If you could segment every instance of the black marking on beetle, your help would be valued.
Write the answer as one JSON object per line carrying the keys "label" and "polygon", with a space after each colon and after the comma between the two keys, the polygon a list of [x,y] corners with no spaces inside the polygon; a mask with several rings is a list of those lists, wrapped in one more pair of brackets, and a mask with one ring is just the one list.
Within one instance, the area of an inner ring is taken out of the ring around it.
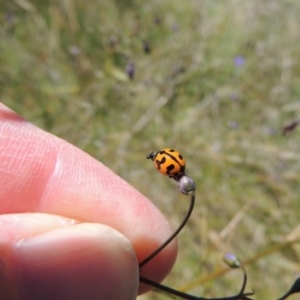
{"label": "black marking on beetle", "polygon": [[160,160],[156,159],[155,162],[157,166],[157,169],[160,170],[161,169],[161,165],[162,165],[166,162],[166,158],[164,157]]}
{"label": "black marking on beetle", "polygon": [[[180,163],[176,157],[169,153],[170,152],[176,152],[175,150],[171,149],[169,149],[168,152],[167,152],[163,150],[159,151],[158,153],[162,154],[166,154],[167,155],[179,164],[180,168],[180,171],[178,173],[180,174],[185,172],[185,166]],[[171,171],[175,168],[174,164],[170,164],[166,169],[167,169],[167,174],[169,175]],[[166,160],[164,157],[161,161],[157,160],[156,161],[158,168],[159,169],[160,169],[160,165],[162,165]],[[181,154],[179,154],[179,159],[182,159],[183,161],[183,158]]]}
{"label": "black marking on beetle", "polygon": [[168,166],[167,169],[167,174],[169,175],[171,172],[175,167],[175,166],[176,165],[172,164]]}

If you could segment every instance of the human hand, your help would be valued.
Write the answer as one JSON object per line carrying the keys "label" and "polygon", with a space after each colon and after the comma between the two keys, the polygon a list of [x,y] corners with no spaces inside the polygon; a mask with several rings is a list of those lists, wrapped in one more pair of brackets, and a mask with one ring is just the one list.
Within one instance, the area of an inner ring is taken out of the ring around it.
{"label": "human hand", "polygon": [[[150,288],[139,284],[139,273],[138,262],[150,254],[172,234],[171,230],[166,220],[152,203],[127,183],[102,164],[68,143],[37,128],[0,103],[0,284],[1,299],[57,299],[97,299],[116,300],[135,299],[139,290],[139,294]],[[160,282],[170,270],[176,258],[177,244],[173,242],[156,257],[141,269],[141,274],[145,277]]]}

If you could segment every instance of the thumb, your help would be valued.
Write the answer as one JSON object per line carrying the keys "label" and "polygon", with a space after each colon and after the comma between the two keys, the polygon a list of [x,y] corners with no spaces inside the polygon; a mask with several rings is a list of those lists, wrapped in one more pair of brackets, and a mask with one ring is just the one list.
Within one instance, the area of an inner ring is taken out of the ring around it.
{"label": "thumb", "polygon": [[115,230],[105,225],[90,223],[75,224],[72,220],[53,215],[41,214],[12,214],[0,216],[0,227],[2,231],[0,237],[0,294],[2,299],[31,299],[57,299],[107,299],[115,300],[136,299],[138,287],[138,263],[133,249],[127,238]]}

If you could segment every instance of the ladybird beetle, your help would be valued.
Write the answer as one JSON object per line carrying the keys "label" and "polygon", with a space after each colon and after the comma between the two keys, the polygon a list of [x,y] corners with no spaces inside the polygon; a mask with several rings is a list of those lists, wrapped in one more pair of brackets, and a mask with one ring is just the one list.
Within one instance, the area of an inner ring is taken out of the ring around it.
{"label": "ladybird beetle", "polygon": [[156,168],[159,172],[170,177],[175,179],[178,178],[185,173],[185,161],[181,154],[177,151],[169,148],[166,148],[156,153],[154,152],[153,152],[147,155],[147,159],[151,159],[153,161]]}

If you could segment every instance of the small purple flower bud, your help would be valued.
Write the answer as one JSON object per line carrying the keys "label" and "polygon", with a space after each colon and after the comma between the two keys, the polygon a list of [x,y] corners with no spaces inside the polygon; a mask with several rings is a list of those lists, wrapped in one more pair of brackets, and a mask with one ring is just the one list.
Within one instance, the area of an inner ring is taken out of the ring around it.
{"label": "small purple flower bud", "polygon": [[151,53],[151,49],[150,45],[148,41],[143,41],[143,49],[146,54],[150,54]]}
{"label": "small purple flower bud", "polygon": [[69,53],[73,55],[74,56],[76,56],[80,54],[81,52],[81,51],[80,47],[79,47],[75,45],[71,45],[68,49]]}
{"label": "small purple flower bud", "polygon": [[157,25],[161,25],[162,22],[160,18],[159,17],[155,17],[154,19],[154,23]]}
{"label": "small purple flower bud", "polygon": [[234,59],[234,64],[238,67],[240,67],[244,65],[245,63],[245,58],[243,56],[237,55],[239,56],[235,56]]}
{"label": "small purple flower bud", "polygon": [[6,12],[4,17],[5,21],[9,23],[13,23],[13,22],[15,18],[15,17],[12,13]]}
{"label": "small purple flower bud", "polygon": [[184,174],[176,180],[178,183],[178,187],[181,193],[185,194],[186,195],[190,195],[194,193],[196,189],[196,187],[195,182],[192,180],[193,179],[186,174]]}
{"label": "small purple flower bud", "polygon": [[131,80],[134,78],[135,68],[134,64],[131,62],[129,62],[126,66],[126,72],[128,76]]}
{"label": "small purple flower bud", "polygon": [[223,262],[227,264],[229,267],[234,268],[241,268],[241,264],[237,257],[234,255],[230,253],[226,254],[222,257]]}
{"label": "small purple flower bud", "polygon": [[109,45],[111,48],[115,48],[117,46],[118,42],[118,38],[114,36],[111,36],[109,41]]}

